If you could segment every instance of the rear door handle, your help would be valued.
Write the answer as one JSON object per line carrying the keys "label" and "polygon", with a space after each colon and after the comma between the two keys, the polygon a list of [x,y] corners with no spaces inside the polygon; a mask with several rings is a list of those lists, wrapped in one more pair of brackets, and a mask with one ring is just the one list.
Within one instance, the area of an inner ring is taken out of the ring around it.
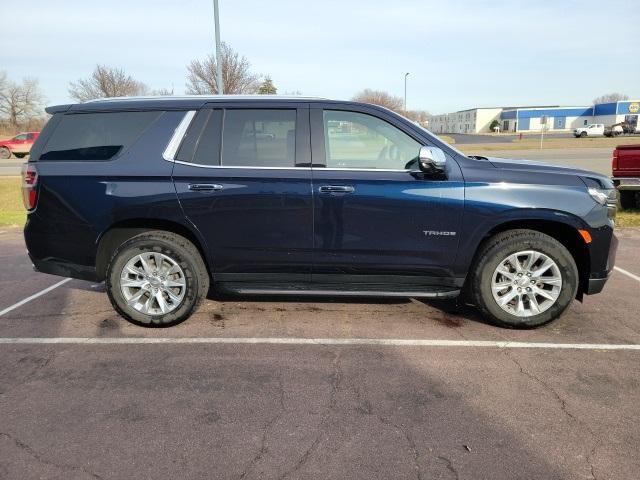
{"label": "rear door handle", "polygon": [[194,191],[204,192],[211,191],[220,191],[224,189],[224,186],[219,184],[207,184],[204,183],[200,184],[189,184],[188,187],[189,190]]}
{"label": "rear door handle", "polygon": [[352,186],[342,185],[326,185],[319,188],[320,193],[353,193],[356,189]]}

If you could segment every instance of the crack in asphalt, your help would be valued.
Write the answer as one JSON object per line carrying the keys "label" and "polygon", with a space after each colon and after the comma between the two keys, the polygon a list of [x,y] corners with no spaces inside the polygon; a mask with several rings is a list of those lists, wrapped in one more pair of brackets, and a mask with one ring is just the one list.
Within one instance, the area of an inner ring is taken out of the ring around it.
{"label": "crack in asphalt", "polygon": [[561,411],[576,424],[580,426],[590,434],[594,440],[594,444],[587,454],[585,460],[589,468],[592,480],[598,480],[593,463],[593,460],[595,453],[601,442],[601,438],[593,430],[587,423],[579,419],[568,410],[566,402],[555,389],[542,379],[525,369],[517,359],[511,355],[509,351],[505,350],[504,353],[519,369],[521,373],[541,385],[555,397],[560,406]]}
{"label": "crack in asphalt", "polygon": [[450,459],[446,457],[441,455],[436,458],[439,459],[445,462],[445,466],[450,472],[454,474],[456,480],[459,480],[459,475],[451,460]]}
{"label": "crack in asphalt", "polygon": [[14,443],[17,447],[42,464],[52,466],[60,470],[73,471],[80,471],[98,480],[105,480],[97,474],[86,469],[85,467],[67,464],[59,464],[46,459],[27,444],[5,432],[0,432],[0,437],[4,437]]}
{"label": "crack in asphalt", "polygon": [[253,472],[256,466],[268,451],[267,442],[267,438],[270,430],[273,425],[286,413],[283,382],[280,376],[278,380],[279,391],[280,393],[279,397],[280,409],[278,413],[265,423],[262,429],[260,448],[256,454],[251,460],[240,474],[239,479],[244,479]]}
{"label": "crack in asphalt", "polygon": [[380,415],[376,416],[380,422],[386,425],[392,426],[405,437],[411,453],[413,460],[417,480],[423,480],[422,470],[420,464],[420,458],[418,450],[415,442],[404,424],[397,424],[392,422],[388,419]]}
{"label": "crack in asphalt", "polygon": [[291,469],[284,472],[278,479],[283,480],[294,473],[298,471],[304,466],[315,451],[321,440],[324,434],[324,430],[331,413],[335,409],[337,395],[342,378],[342,374],[340,362],[341,349],[332,350],[334,355],[333,364],[333,372],[330,378],[331,392],[329,402],[325,414],[319,424],[317,430],[318,432],[311,444],[303,453],[295,465]]}

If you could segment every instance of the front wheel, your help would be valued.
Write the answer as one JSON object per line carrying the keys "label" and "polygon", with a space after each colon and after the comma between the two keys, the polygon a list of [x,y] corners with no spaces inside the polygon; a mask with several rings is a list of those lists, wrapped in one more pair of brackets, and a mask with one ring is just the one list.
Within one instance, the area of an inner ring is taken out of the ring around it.
{"label": "front wheel", "polygon": [[581,132],[580,137],[583,138],[587,137],[587,132]]}
{"label": "front wheel", "polygon": [[531,328],[543,325],[559,317],[571,303],[577,292],[579,275],[576,264],[571,254],[560,242],[545,234],[531,230],[511,230],[492,237],[482,246],[472,275],[471,286],[475,303],[486,318],[501,326],[513,328]]}
{"label": "front wheel", "polygon": [[106,281],[107,292],[114,309],[126,319],[135,324],[145,326],[171,326],[186,320],[205,297],[209,287],[209,276],[203,260],[197,248],[187,239],[171,232],[157,231],[150,231],[138,235],[124,242],[115,252],[109,264]]}
{"label": "front wheel", "polygon": [[4,147],[0,147],[0,159],[9,159],[11,156],[11,152],[8,148]]}

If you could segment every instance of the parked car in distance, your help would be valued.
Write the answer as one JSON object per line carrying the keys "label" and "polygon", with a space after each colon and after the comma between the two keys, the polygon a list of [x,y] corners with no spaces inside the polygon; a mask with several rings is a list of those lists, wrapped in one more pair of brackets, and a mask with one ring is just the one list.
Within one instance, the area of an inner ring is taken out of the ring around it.
{"label": "parked car in distance", "polygon": [[608,137],[618,136],[623,134],[628,135],[636,133],[636,125],[626,121],[622,121],[624,122],[617,123],[609,127],[605,127],[604,135]]}
{"label": "parked car in distance", "polygon": [[614,184],[619,191],[619,195],[621,207],[625,209],[640,208],[640,145],[620,145],[613,151],[612,168],[612,176]]}
{"label": "parked car in distance", "polygon": [[23,158],[28,155],[35,141],[41,132],[23,132],[10,139],[2,141],[0,141],[0,159],[9,159],[12,154],[19,158]]}
{"label": "parked car in distance", "polygon": [[300,97],[254,96],[203,96],[148,99],[115,99],[49,107],[50,118],[23,169],[23,196],[28,215],[24,233],[30,257],[37,271],[105,283],[111,304],[125,319],[143,326],[169,326],[190,317],[209,289],[239,294],[419,297],[429,299],[461,298],[476,305],[486,318],[505,327],[536,327],[557,318],[576,297],[601,292],[614,265],[617,242],[613,230],[618,198],[611,179],[597,173],[534,162],[467,156],[402,116],[376,105]]}
{"label": "parked car in distance", "polygon": [[623,127],[620,125],[612,125],[614,126],[609,126],[605,127],[604,134],[604,136],[609,137],[613,137],[621,135],[625,133]]}
{"label": "parked car in distance", "polygon": [[584,127],[575,128],[573,133],[575,137],[590,137],[603,136],[605,132],[605,128],[604,124],[591,124]]}

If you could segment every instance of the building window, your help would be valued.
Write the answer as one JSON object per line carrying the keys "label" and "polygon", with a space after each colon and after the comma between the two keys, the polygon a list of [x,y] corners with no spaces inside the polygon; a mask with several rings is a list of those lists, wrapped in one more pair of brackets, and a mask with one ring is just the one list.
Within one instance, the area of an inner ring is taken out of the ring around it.
{"label": "building window", "polygon": [[586,119],[583,121],[583,125],[586,126],[587,126],[588,122]]}

